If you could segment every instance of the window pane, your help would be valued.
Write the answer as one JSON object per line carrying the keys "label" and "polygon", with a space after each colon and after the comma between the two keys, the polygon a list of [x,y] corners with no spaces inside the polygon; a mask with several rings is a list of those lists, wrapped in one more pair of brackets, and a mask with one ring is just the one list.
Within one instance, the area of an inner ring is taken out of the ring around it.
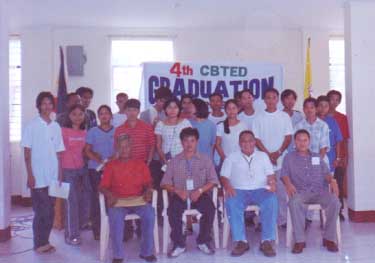
{"label": "window pane", "polygon": [[341,112],[346,113],[346,108],[345,75],[345,54],[344,39],[330,39],[329,42],[329,59],[330,67],[329,65],[330,77],[330,89],[334,89],[340,91],[342,94],[342,100],[340,105],[339,105],[337,110]]}

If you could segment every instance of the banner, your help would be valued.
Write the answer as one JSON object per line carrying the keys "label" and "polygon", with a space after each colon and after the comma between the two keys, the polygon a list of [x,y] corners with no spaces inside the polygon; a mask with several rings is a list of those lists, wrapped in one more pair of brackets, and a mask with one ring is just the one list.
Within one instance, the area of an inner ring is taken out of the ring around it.
{"label": "banner", "polygon": [[179,98],[184,94],[188,93],[197,98],[201,98],[207,102],[209,97],[214,92],[222,94],[225,102],[228,98],[233,98],[236,93],[244,89],[249,89],[255,97],[254,107],[257,109],[265,107],[262,99],[266,90],[271,88],[275,88],[281,92],[283,88],[283,70],[281,65],[275,64],[254,63],[248,64],[233,64],[219,63],[215,64],[209,63],[205,64],[191,63],[173,62],[165,63],[151,62],[143,64],[143,70],[142,87],[140,91],[140,97],[142,104],[142,108],[144,109],[155,103],[155,90],[162,86],[170,88],[174,95]]}

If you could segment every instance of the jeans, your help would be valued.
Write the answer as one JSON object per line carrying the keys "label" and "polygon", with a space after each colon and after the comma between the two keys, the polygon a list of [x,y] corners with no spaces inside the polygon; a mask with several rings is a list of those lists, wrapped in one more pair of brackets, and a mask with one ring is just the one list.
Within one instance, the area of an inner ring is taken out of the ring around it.
{"label": "jeans", "polygon": [[[191,204],[191,209],[196,209],[203,215],[200,219],[199,235],[196,240],[197,244],[205,244],[211,242],[211,232],[213,224],[215,213],[215,208],[210,195],[208,194],[202,194],[200,198],[195,202]],[[182,225],[182,216],[184,211],[187,207],[187,201],[183,201],[181,198],[176,195],[171,195],[170,202],[167,213],[168,213],[168,217],[171,228],[171,239],[175,246],[184,247],[186,242],[185,237],[183,234]]]}
{"label": "jeans", "polygon": [[80,210],[79,219],[80,223],[80,227],[84,227],[85,226],[89,223],[90,219],[91,204],[92,192],[90,180],[87,166],[86,166],[81,170],[83,170],[82,179],[82,186],[80,198],[80,203],[82,204],[82,208]]}
{"label": "jeans", "polygon": [[339,190],[339,198],[341,205],[341,213],[344,208],[344,178],[346,170],[344,167],[336,167],[334,173],[334,177],[337,181],[338,186]]}
{"label": "jeans", "polygon": [[246,241],[246,236],[244,220],[244,211],[248,205],[254,204],[260,207],[260,218],[262,226],[262,241],[267,240],[276,240],[276,235],[278,208],[278,200],[275,194],[265,189],[247,190],[243,190],[235,189],[237,195],[227,198],[225,202],[228,215],[228,219],[230,224],[233,241]]}
{"label": "jeans", "polygon": [[120,259],[124,259],[124,247],[123,243],[124,223],[125,216],[128,214],[137,214],[140,218],[142,230],[141,237],[141,250],[140,255],[145,256],[149,256],[153,255],[154,245],[154,236],[153,232],[155,221],[155,213],[154,208],[149,204],[144,205],[132,207],[112,207],[108,209],[109,223],[112,242],[113,254],[113,258]]}
{"label": "jeans", "polygon": [[37,188],[31,189],[32,207],[34,212],[34,216],[32,228],[33,228],[33,232],[34,250],[42,246],[49,244],[49,236],[53,226],[54,216],[54,208],[55,198],[49,196],[48,191],[48,186],[43,188]]}
{"label": "jeans", "polygon": [[81,201],[81,197],[83,185],[82,178],[83,180],[83,175],[85,171],[84,169],[63,169],[63,181],[70,184],[70,189],[68,198],[65,202],[65,213],[66,211],[65,220],[65,237],[69,239],[78,238],[80,235],[80,228],[79,215],[82,210],[84,205]]}
{"label": "jeans", "polygon": [[94,169],[89,169],[89,177],[91,185],[92,192],[91,201],[91,216],[90,216],[92,223],[92,228],[94,235],[99,235],[100,233],[100,211],[99,196],[98,187],[100,183],[101,177],[101,172],[98,172]]}

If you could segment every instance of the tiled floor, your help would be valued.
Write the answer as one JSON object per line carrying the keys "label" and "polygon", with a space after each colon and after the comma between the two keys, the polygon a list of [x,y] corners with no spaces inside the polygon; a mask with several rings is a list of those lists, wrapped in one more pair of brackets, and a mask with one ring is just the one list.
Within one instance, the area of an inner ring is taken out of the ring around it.
{"label": "tiled floor", "polygon": [[[375,263],[375,223],[350,223],[347,221],[342,224],[342,238],[343,242],[339,253],[331,253],[326,251],[321,245],[321,235],[318,221],[313,223],[312,227],[307,231],[307,246],[303,254],[297,255],[290,254],[290,249],[285,248],[285,230],[279,230],[280,243],[277,249],[277,256],[274,258],[265,258],[258,250],[259,238],[260,234],[256,232],[251,228],[248,232],[251,248],[249,252],[238,258],[234,258],[229,255],[230,250],[219,249],[214,256],[207,256],[200,253],[195,246],[194,236],[188,236],[188,252],[175,259],[170,259],[163,255],[158,255],[158,262],[164,263],[198,263],[209,262],[232,263],[243,262],[282,263],[289,262],[293,263],[302,262],[307,263],[328,262],[332,263],[343,262]],[[83,243],[80,247],[74,247],[64,244],[63,232],[54,230],[51,237],[51,241],[57,248],[57,252],[50,255],[39,255],[30,250],[32,247],[32,233],[30,229],[31,224],[30,220],[32,215],[31,209],[18,207],[13,209],[13,220],[18,220],[13,224],[18,227],[15,235],[11,240],[5,243],[0,243],[0,263],[37,262],[62,262],[66,263],[73,262],[99,262],[99,242],[93,240],[91,232],[86,231],[82,233]],[[126,257],[125,262],[144,262],[138,258],[139,241],[135,239],[125,243]],[[108,256],[106,262],[110,262]]]}

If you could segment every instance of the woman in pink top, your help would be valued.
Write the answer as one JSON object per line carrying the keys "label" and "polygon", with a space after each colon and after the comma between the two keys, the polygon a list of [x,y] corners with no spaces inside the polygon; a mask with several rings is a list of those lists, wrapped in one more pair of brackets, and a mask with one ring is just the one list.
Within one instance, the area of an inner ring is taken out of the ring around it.
{"label": "woman in pink top", "polygon": [[86,137],[85,124],[85,110],[82,106],[77,104],[71,107],[68,111],[69,118],[64,128],[62,128],[62,135],[66,151],[65,150],[62,154],[63,181],[70,184],[70,189],[69,196],[65,203],[66,204],[65,227],[65,240],[67,244],[74,245],[78,245],[81,243],[79,227],[79,212],[81,209],[80,195],[82,187],[82,177],[84,173],[84,168],[83,151],[85,144]]}

